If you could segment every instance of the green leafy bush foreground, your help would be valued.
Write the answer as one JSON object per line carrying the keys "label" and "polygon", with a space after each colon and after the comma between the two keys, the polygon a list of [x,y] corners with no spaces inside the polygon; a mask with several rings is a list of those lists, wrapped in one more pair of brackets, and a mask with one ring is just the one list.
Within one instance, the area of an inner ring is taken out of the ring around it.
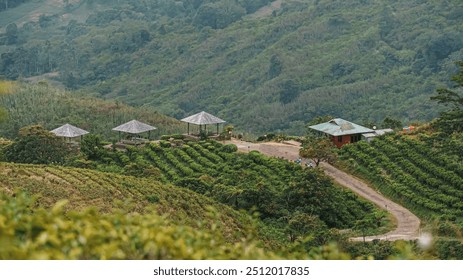
{"label": "green leafy bush foreground", "polygon": [[[260,248],[257,242],[250,236],[230,244],[221,233],[221,222],[211,226],[205,226],[202,231],[189,226],[174,225],[163,217],[156,214],[127,213],[120,211],[109,214],[102,214],[91,208],[80,212],[73,211],[69,212],[64,211],[67,200],[61,200],[50,209],[34,207],[37,201],[24,193],[20,193],[13,197],[2,194],[0,198],[0,260],[22,260],[89,259],[94,260],[117,259],[139,260],[148,259],[225,259],[229,260],[240,259],[350,259],[350,255],[341,251],[335,243],[315,248],[306,253],[296,246],[283,251],[270,251]],[[383,244],[387,258],[417,258],[414,254],[408,251],[410,247],[403,243],[394,245]],[[362,259],[367,256],[358,255],[353,257]]]}
{"label": "green leafy bush foreground", "polygon": [[24,194],[19,194],[14,198],[3,195],[0,200],[0,259],[176,259],[272,259],[277,257],[273,254],[265,252],[257,247],[255,243],[244,239],[233,244],[228,243],[218,231],[220,224],[213,226],[208,230],[200,230],[187,226],[171,225],[160,216],[156,214],[144,214],[117,212],[110,214],[100,214],[91,209],[80,212],[63,212],[66,201],[59,201],[51,210],[42,208],[33,208],[34,200]]}

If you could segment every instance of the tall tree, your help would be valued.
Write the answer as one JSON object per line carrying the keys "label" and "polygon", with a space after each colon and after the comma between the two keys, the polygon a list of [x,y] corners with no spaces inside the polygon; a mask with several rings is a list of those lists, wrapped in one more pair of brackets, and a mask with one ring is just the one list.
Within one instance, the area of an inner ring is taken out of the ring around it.
{"label": "tall tree", "polygon": [[383,121],[383,128],[387,128],[398,129],[402,128],[402,123],[401,121],[390,117],[386,117]]}
{"label": "tall tree", "polygon": [[301,157],[310,159],[318,166],[320,162],[325,161],[330,163],[335,161],[337,157],[336,151],[336,147],[330,139],[325,137],[318,137],[310,135],[304,139],[303,147],[300,149],[299,154]]}
{"label": "tall tree", "polygon": [[324,115],[326,116],[318,116],[314,118],[307,124],[308,132],[309,135],[313,130],[309,129],[308,127],[314,125],[322,123],[327,122],[333,119],[335,117],[328,115]]}
{"label": "tall tree", "polygon": [[102,155],[104,150],[101,136],[92,134],[89,134],[84,136],[82,141],[81,142],[81,152],[90,160],[95,160],[99,159]]}
{"label": "tall tree", "polygon": [[463,132],[463,61],[457,62],[460,68],[459,74],[454,75],[451,79],[455,84],[453,89],[441,88],[437,90],[437,95],[430,98],[434,100],[441,104],[445,105],[451,110],[441,112],[440,117],[437,122],[438,127],[442,129],[445,132],[451,133],[454,132]]}

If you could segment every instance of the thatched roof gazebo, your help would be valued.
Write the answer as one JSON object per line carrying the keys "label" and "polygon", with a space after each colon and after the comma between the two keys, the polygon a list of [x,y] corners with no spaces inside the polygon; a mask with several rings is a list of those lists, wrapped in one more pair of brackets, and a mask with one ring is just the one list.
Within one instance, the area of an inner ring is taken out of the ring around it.
{"label": "thatched roof gazebo", "polygon": [[204,125],[206,129],[206,125],[215,124],[217,124],[217,134],[219,134],[219,124],[227,122],[223,120],[206,112],[202,111],[202,112],[196,114],[185,118],[181,119],[182,122],[186,122],[188,125],[188,135],[190,134],[189,131],[189,126],[190,124],[194,124],[199,125],[200,131],[201,131],[203,125]]}
{"label": "thatched roof gazebo", "polygon": [[52,133],[59,137],[62,137],[69,138],[69,139],[77,137],[82,136],[89,133],[89,132],[69,124],[66,124],[62,126],[50,131]]}
{"label": "thatched roof gazebo", "polygon": [[121,138],[120,135],[121,132],[129,133],[130,134],[137,135],[144,132],[149,132],[148,139],[150,138],[150,131],[157,129],[157,128],[147,124],[140,122],[136,120],[132,120],[128,122],[118,126],[112,129],[114,131],[118,131],[119,133],[119,139]]}

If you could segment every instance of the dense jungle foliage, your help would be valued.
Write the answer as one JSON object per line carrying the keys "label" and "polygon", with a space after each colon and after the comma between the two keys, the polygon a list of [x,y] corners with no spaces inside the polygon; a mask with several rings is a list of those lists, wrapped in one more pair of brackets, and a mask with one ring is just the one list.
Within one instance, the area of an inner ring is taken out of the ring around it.
{"label": "dense jungle foliage", "polygon": [[256,11],[271,1],[220,0],[146,1],[106,1],[102,0],[82,1],[67,1],[67,5],[53,6],[48,0],[30,2],[1,12],[0,21],[3,31],[0,40],[0,75],[12,79],[44,75],[56,80],[73,89],[89,88],[95,95],[113,98],[133,104],[151,106],[158,111],[179,119],[201,110],[209,111],[254,133],[276,131],[302,135],[306,121],[320,115],[337,115],[358,123],[379,122],[390,115],[403,121],[432,120],[440,109],[428,100],[436,88],[447,86],[445,77],[457,70],[454,62],[463,58],[463,40],[461,36],[463,4],[460,0],[434,1],[411,0],[388,2],[378,0],[338,1],[329,0],[283,1],[281,7],[269,14]]}
{"label": "dense jungle foliage", "polygon": [[459,72],[451,77],[451,81],[454,82],[452,86],[448,88],[441,88],[437,89],[437,95],[431,97],[431,100],[434,100],[441,104],[445,104],[446,109],[442,111],[434,126],[438,128],[442,132],[447,135],[454,133],[463,132],[463,60],[456,63],[460,68]]}
{"label": "dense jungle foliage", "polygon": [[10,9],[18,6],[23,3],[29,2],[32,0],[1,0],[0,3],[0,11]]}

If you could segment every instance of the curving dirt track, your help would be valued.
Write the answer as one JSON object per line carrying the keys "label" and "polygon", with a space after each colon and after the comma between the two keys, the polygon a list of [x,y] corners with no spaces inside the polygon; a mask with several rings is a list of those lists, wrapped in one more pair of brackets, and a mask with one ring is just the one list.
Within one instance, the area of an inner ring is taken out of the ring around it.
{"label": "curving dirt track", "polygon": [[[390,200],[371,188],[363,182],[356,178],[338,169],[327,163],[322,162],[321,165],[327,175],[334,179],[337,183],[351,190],[359,195],[375,204],[379,207],[387,211],[396,219],[397,225],[396,229],[383,235],[369,236],[365,237],[365,241],[371,241],[376,239],[393,241],[396,240],[414,240],[419,238],[420,220],[415,215],[405,208]],[[282,158],[293,161],[299,158],[300,143],[291,141],[283,143],[266,142],[264,143],[252,143],[233,139],[224,143],[235,144],[241,152],[247,152],[255,150],[267,155]],[[364,241],[363,237],[350,238],[353,241]]]}

